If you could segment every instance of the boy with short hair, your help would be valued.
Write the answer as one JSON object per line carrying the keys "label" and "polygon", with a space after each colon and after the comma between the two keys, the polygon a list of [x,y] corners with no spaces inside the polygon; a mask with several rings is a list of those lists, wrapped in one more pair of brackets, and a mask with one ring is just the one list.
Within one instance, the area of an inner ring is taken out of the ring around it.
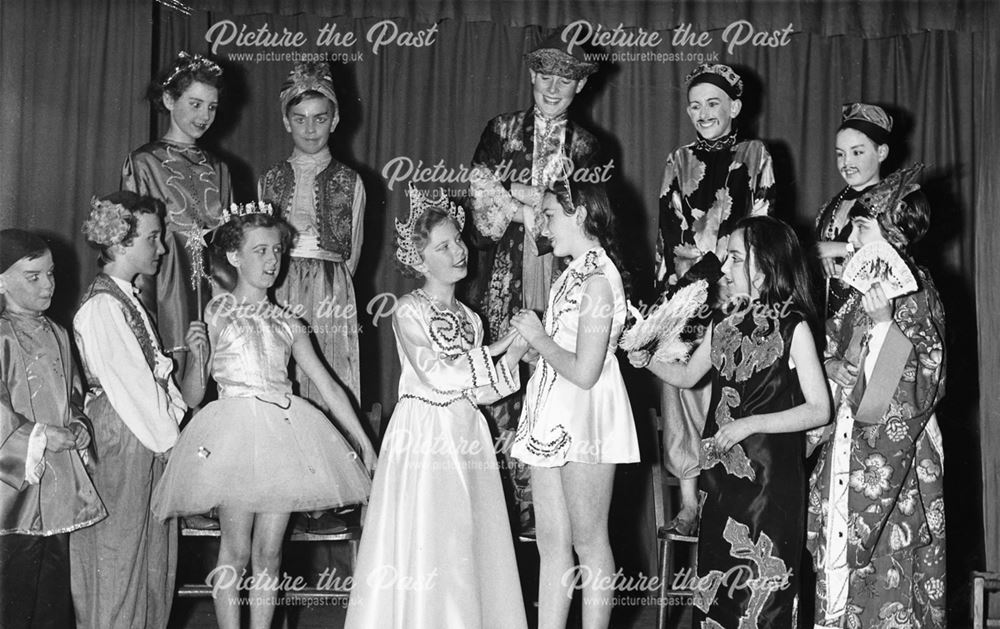
{"label": "boy with short hair", "polygon": [[70,627],[71,608],[68,532],[92,525],[106,516],[106,511],[87,473],[81,455],[90,443],[89,422],[82,412],[81,383],[73,366],[67,332],[46,316],[54,290],[52,254],[42,238],[21,229],[0,230],[0,627]]}

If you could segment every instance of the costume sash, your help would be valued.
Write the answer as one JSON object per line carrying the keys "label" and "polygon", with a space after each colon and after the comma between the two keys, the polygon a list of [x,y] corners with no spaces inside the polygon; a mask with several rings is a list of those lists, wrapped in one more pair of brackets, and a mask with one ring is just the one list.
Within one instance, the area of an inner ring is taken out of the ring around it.
{"label": "costume sash", "polygon": [[864,361],[859,365],[858,381],[852,390],[850,398],[852,409],[855,409],[855,421],[870,425],[881,423],[903,374],[907,360],[912,349],[912,345],[895,323],[889,327],[875,364],[870,383],[865,381],[863,365]]}

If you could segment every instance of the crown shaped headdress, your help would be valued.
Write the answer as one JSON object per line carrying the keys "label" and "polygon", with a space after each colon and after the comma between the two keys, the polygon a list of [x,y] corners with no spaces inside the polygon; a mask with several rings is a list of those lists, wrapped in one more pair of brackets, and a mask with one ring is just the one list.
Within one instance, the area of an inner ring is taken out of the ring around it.
{"label": "crown shaped headdress", "polygon": [[191,72],[202,69],[213,75],[218,76],[222,76],[222,69],[217,63],[199,54],[192,55],[184,51],[180,51],[175,59],[173,70],[163,81],[161,85],[165,88],[171,84],[180,74],[187,72]]}
{"label": "crown shaped headdress", "polygon": [[221,220],[224,224],[235,218],[241,217],[253,214],[260,214],[273,215],[273,208],[270,203],[258,202],[251,202],[243,204],[232,203],[228,209],[223,209],[221,215]]}
{"label": "crown shaped headdress", "polygon": [[457,222],[460,231],[464,228],[465,220],[464,211],[449,200],[443,190],[433,199],[428,196],[415,187],[411,182],[408,187],[408,194],[410,202],[410,209],[408,219],[405,223],[396,219],[395,224],[397,239],[396,257],[399,262],[412,267],[422,263],[422,257],[413,240],[415,224],[428,209],[437,209],[446,213]]}

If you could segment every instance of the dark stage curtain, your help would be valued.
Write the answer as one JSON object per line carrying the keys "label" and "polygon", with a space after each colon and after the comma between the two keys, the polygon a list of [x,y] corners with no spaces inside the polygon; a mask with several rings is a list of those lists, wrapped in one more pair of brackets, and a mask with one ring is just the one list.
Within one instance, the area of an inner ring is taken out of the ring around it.
{"label": "dark stage curtain", "polygon": [[[859,100],[884,104],[896,117],[900,140],[889,159],[898,165],[920,160],[928,165],[923,181],[934,210],[931,231],[918,256],[931,270],[948,309],[948,394],[938,413],[945,436],[948,491],[950,590],[956,625],[967,616],[968,571],[979,567],[1000,570],[1000,520],[995,505],[1000,492],[1000,401],[994,387],[1000,379],[1000,288],[992,262],[1000,253],[1000,125],[995,121],[1000,91],[1000,18],[995,5],[983,2],[521,2],[408,2],[203,0],[190,16],[160,5],[129,2],[62,3],[6,0],[0,4],[0,104],[0,225],[42,229],[67,245],[66,258],[80,270],[61,265],[60,320],[94,271],[93,256],[78,233],[90,196],[115,189],[124,154],[165,131],[165,118],[153,120],[141,94],[145,83],[180,49],[210,53],[206,33],[227,19],[238,29],[303,32],[308,42],[299,48],[218,45],[228,82],[219,116],[206,141],[230,163],[238,201],[253,199],[256,176],[292,150],[282,123],[276,94],[292,63],[288,53],[345,53],[354,58],[332,64],[343,114],[331,144],[334,156],[361,171],[368,194],[364,249],[356,280],[362,326],[363,407],[380,400],[388,412],[394,405],[399,369],[389,321],[364,314],[365,307],[383,308],[416,285],[398,275],[392,262],[393,218],[406,214],[405,181],[390,181],[391,167],[443,165],[447,174],[468,165],[483,127],[495,114],[529,107],[531,98],[523,56],[553,27],[580,19],[659,31],[664,41],[654,51],[684,54],[683,60],[607,62],[574,104],[577,117],[597,134],[615,160],[613,194],[623,225],[636,288],[648,287],[661,172],[668,151],[695,138],[684,108],[683,78],[697,63],[694,52],[737,66],[749,87],[740,121],[744,132],[764,139],[775,158],[780,215],[808,235],[818,208],[843,185],[835,169],[834,138],[842,103]],[[748,19],[760,31],[795,25],[787,45],[774,48],[743,45],[728,52],[721,33],[735,19]],[[432,46],[386,46],[375,55],[364,34],[389,17],[401,32],[437,27]],[[671,47],[671,30],[683,22],[710,33],[711,45]],[[354,46],[316,48],[315,36],[326,24],[358,38]],[[459,197],[466,186],[460,181],[442,184]],[[612,47],[607,52],[646,52]]]}
{"label": "dark stage curtain", "polygon": [[77,294],[94,273],[96,256],[88,248],[80,231],[91,195],[107,193],[118,188],[121,161],[136,139],[149,134],[149,108],[137,98],[150,79],[152,4],[124,0],[109,0],[87,3],[42,0],[0,3],[0,145],[0,227],[17,226],[39,230],[53,237],[58,272],[64,286],[58,291],[53,311],[60,321],[68,324]]}

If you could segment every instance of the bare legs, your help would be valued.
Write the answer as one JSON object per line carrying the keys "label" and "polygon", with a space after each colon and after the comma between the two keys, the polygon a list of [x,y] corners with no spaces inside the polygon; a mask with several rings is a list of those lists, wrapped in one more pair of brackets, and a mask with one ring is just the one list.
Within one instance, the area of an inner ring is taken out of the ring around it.
{"label": "bare legs", "polygon": [[243,572],[249,560],[253,570],[251,583],[257,586],[249,591],[250,613],[250,626],[254,629],[269,629],[273,617],[278,590],[265,588],[269,580],[279,581],[282,545],[290,513],[255,513],[219,507],[221,534],[219,555],[213,581],[215,588],[214,605],[220,629],[240,629],[239,583],[244,580]]}
{"label": "bare legs", "polygon": [[[610,581],[615,568],[608,535],[608,514],[616,465],[569,463],[559,468],[531,467],[531,481],[536,517],[537,544],[540,556],[539,603],[539,629],[564,629],[574,589],[581,589],[583,594],[583,629],[606,629],[609,624],[614,590],[600,587],[602,580]],[[579,559],[579,573],[574,568],[574,549]]]}

